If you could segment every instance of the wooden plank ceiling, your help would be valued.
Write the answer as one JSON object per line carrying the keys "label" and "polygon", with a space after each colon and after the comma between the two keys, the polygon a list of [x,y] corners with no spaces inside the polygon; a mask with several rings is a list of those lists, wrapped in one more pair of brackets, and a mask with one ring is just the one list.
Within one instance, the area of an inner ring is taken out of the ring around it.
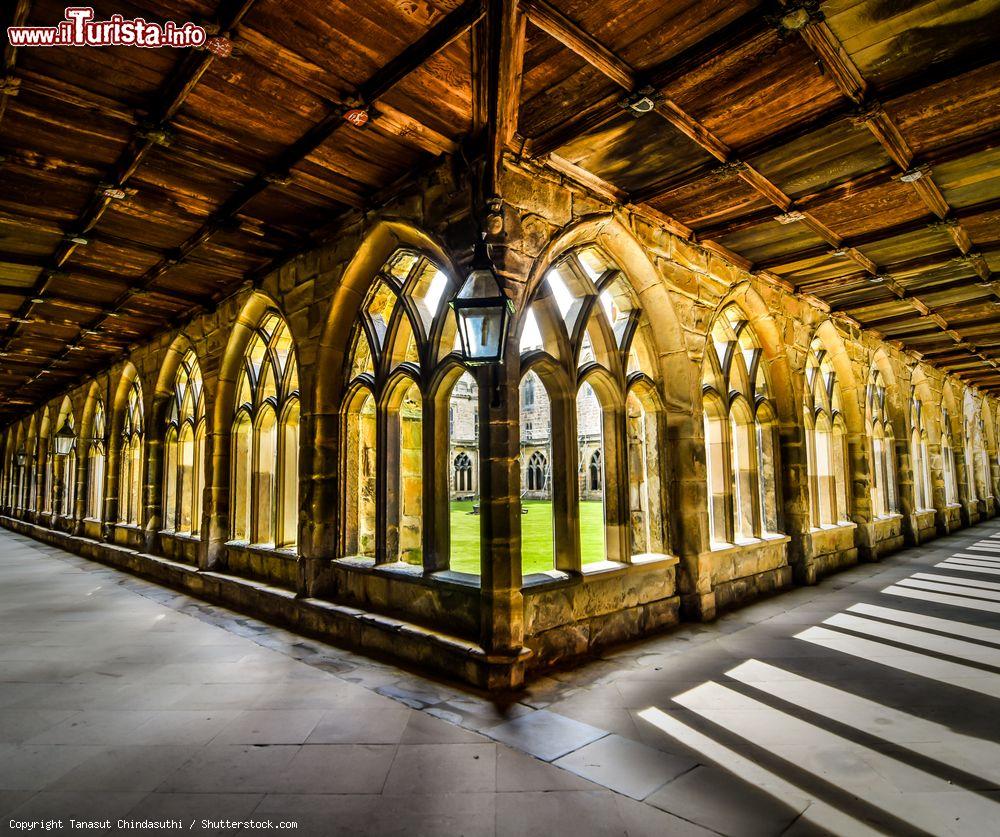
{"label": "wooden plank ceiling", "polygon": [[[378,205],[400,183],[459,149],[532,158],[661,220],[666,226],[837,311],[988,391],[1000,390],[1000,0],[836,0],[798,4],[744,0],[522,0],[516,15],[509,0],[163,0],[94,2],[96,16],[202,22],[234,45],[228,58],[203,50],[112,48],[5,48],[0,76],[0,420],[25,411],[142,341],[213,304],[248,278],[310,245],[312,234],[359,210]],[[54,25],[66,6],[52,0],[10,0],[4,24]],[[346,110],[371,105],[369,123],[361,129],[344,120]],[[655,106],[636,116],[626,103],[644,94]]]}

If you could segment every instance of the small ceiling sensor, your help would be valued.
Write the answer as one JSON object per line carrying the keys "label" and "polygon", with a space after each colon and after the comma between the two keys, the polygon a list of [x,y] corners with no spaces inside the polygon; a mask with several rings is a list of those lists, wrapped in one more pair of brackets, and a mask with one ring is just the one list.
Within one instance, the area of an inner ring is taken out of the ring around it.
{"label": "small ceiling sensor", "polygon": [[920,168],[914,168],[905,172],[899,176],[900,181],[910,183],[920,180],[924,175],[924,171]]}
{"label": "small ceiling sensor", "polygon": [[644,87],[632,93],[619,101],[620,106],[631,113],[635,118],[654,111],[657,105],[655,90],[651,87]]}
{"label": "small ceiling sensor", "polygon": [[38,296],[30,298],[30,302],[33,304],[41,304],[46,302],[45,298]]}

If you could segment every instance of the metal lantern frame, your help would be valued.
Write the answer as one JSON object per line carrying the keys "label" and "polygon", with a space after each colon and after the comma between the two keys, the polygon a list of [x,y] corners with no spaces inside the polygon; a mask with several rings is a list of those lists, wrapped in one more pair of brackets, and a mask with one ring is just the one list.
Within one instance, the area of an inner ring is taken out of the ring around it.
{"label": "metal lantern frame", "polygon": [[[514,304],[504,292],[485,241],[476,243],[473,259],[468,276],[456,295],[449,303],[455,314],[462,351],[466,365],[473,366],[502,364],[505,354],[510,320],[514,313]],[[490,343],[486,344],[481,337],[490,334]],[[494,328],[496,332],[494,344],[493,335]]]}

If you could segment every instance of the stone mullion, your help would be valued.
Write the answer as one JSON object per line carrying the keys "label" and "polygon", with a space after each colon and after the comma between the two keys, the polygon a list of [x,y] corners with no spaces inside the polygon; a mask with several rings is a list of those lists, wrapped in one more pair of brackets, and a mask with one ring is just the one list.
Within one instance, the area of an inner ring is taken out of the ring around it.
{"label": "stone mullion", "polygon": [[450,561],[450,495],[449,476],[450,462],[449,449],[450,439],[448,419],[449,398],[445,397],[446,387],[442,385],[437,393],[430,393],[422,401],[422,469],[424,494],[422,498],[422,546],[424,571],[431,572],[447,569]]}
{"label": "stone mullion", "polygon": [[375,564],[382,564],[397,560],[399,556],[399,528],[400,508],[402,501],[399,475],[400,437],[400,417],[398,411],[388,410],[383,402],[376,406],[376,535]]}
{"label": "stone mullion", "polygon": [[626,462],[627,454],[624,443],[626,435],[625,422],[625,412],[623,406],[615,405],[602,409],[604,522],[605,532],[605,556],[608,561],[628,562],[631,556],[628,511],[628,471]]}

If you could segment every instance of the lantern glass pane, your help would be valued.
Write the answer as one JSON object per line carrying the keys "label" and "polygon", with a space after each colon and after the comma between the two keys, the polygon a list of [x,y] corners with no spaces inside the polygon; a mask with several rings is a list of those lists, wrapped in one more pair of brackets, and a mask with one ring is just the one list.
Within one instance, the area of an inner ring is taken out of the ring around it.
{"label": "lantern glass pane", "polygon": [[482,362],[499,360],[503,330],[503,308],[498,306],[461,308],[457,310],[462,341],[467,361]]}

